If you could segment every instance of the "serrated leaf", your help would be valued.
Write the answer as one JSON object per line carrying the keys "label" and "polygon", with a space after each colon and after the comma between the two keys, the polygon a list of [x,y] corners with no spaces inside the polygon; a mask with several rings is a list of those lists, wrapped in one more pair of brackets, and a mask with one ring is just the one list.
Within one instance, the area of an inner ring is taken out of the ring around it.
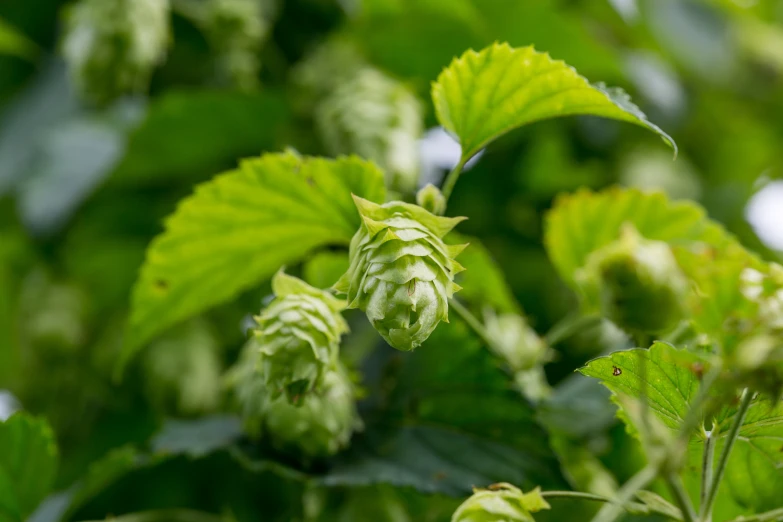
{"label": "serrated leaf", "polygon": [[287,153],[265,155],[259,158],[242,161],[239,169],[221,175],[197,187],[193,195],[182,201],[175,213],[166,220],[166,230],[152,242],[133,293],[131,319],[123,357],[124,362],[142,345],[164,329],[186,318],[227,300],[269,277],[284,264],[295,262],[313,249],[324,245],[347,244],[361,223],[351,196],[355,194],[374,201],[384,201],[383,173],[371,163],[351,156],[333,160],[302,157]]}
{"label": "serrated leaf", "polygon": [[[732,516],[765,511],[779,506],[779,494],[783,489],[783,408],[783,402],[773,402],[757,398],[751,405],[730,458],[724,481],[718,493],[715,511],[724,520]],[[639,400],[643,386],[639,370],[640,356],[646,358],[646,386],[650,411],[673,433],[677,431],[699,386],[699,376],[703,370],[699,356],[664,343],[656,343],[648,350],[638,349],[614,353],[591,361],[579,370],[584,374],[598,379],[615,394],[622,394]],[[698,430],[693,435],[689,452],[689,464],[685,469],[685,480],[693,496],[697,496],[702,444],[705,432]],[[719,435],[715,453],[719,455],[736,412],[736,406],[721,409],[716,415]],[[622,421],[629,422],[629,415],[621,414]]]}
{"label": "serrated leaf", "polygon": [[0,425],[0,521],[5,517],[9,520],[24,520],[35,508],[49,492],[54,480],[57,466],[57,452],[54,434],[46,421],[32,417],[24,413],[16,413]]}
{"label": "serrated leaf", "polygon": [[551,260],[562,278],[572,287],[576,286],[575,276],[578,270],[585,266],[588,256],[596,250],[619,238],[622,225],[627,222],[633,224],[637,231],[647,239],[665,241],[671,244],[701,242],[721,248],[733,241],[717,224],[708,219],[703,208],[692,202],[670,201],[665,194],[657,192],[645,192],[635,189],[611,188],[600,192],[580,190],[572,194],[561,195],[556,201],[554,207],[546,216],[544,241]]}
{"label": "serrated leaf", "polygon": [[459,318],[453,317],[450,323],[441,324],[421,348],[403,358],[392,396],[385,399],[393,411],[382,411],[367,420],[367,432],[354,437],[350,448],[336,459],[333,467],[321,481],[331,485],[352,485],[384,483],[413,487],[420,491],[459,495],[469,494],[473,486],[484,487],[496,482],[510,482],[528,491],[538,485],[544,488],[563,488],[565,484],[546,432],[536,422],[533,407],[512,389],[509,376],[505,375],[490,352],[483,346]]}
{"label": "serrated leaf", "polygon": [[553,117],[575,115],[594,115],[634,123],[655,132],[676,151],[676,145],[671,137],[647,119],[622,90],[598,84],[592,85],[574,69],[561,61],[553,60],[547,53],[539,53],[532,47],[513,48],[507,44],[495,44],[477,52],[471,50],[454,60],[441,74],[433,85],[432,94],[439,123],[458,137],[462,147],[462,160],[466,161],[494,139],[514,129],[533,122]]}

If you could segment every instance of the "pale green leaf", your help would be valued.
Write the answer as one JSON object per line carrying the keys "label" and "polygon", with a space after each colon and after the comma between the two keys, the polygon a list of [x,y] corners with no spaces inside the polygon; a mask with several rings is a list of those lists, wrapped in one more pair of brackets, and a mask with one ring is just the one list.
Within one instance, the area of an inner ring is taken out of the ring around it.
{"label": "pale green leaf", "polygon": [[576,272],[584,266],[591,253],[619,238],[622,225],[627,222],[633,224],[640,234],[647,239],[665,241],[673,245],[702,242],[719,248],[732,242],[728,235],[716,224],[708,219],[704,210],[695,203],[671,201],[661,192],[645,192],[635,189],[611,188],[600,192],[581,190],[571,194],[561,195],[556,201],[554,207],[546,216],[544,241],[551,260],[562,278],[571,286],[576,286]]}
{"label": "pale green leaf", "polygon": [[[30,514],[49,492],[54,480],[57,466],[57,450],[53,432],[46,421],[32,417],[24,413],[16,413],[0,425],[0,520],[23,520]],[[14,510],[20,518],[14,519]],[[3,484],[4,480],[10,484]]]}
{"label": "pale green leaf", "polygon": [[[783,403],[756,398],[751,405],[730,458],[725,477],[718,494],[715,510],[716,522],[736,515],[760,512],[779,507],[780,492],[783,486]],[[648,350],[638,349],[614,353],[591,361],[580,370],[583,374],[597,378],[615,394],[621,394],[636,399],[640,398],[643,387],[640,369],[640,357],[645,358],[647,401],[656,418],[674,433],[678,430],[699,387],[699,376],[704,369],[698,356],[663,343],[656,343]],[[685,480],[693,497],[697,496],[701,454],[705,432],[697,429],[689,447],[689,463],[685,470]],[[715,415],[720,435],[716,447],[716,454],[720,453],[736,411],[733,406],[721,410]],[[621,413],[621,418],[628,423],[628,415]]]}
{"label": "pale green leaf", "polygon": [[477,52],[470,50],[452,62],[441,74],[433,85],[432,94],[438,119],[443,126],[457,136],[462,146],[462,160],[467,160],[497,137],[524,125],[547,118],[574,115],[588,115],[599,116],[633,123],[654,131],[676,150],[675,142],[658,127],[650,122],[621,89],[591,84],[574,69],[561,61],[553,60],[547,53],[539,53],[532,47],[513,48],[507,44],[495,44]]}
{"label": "pale green leaf", "polygon": [[131,319],[124,354],[125,361],[142,345],[164,329],[207,308],[227,301],[274,274],[282,265],[295,262],[317,247],[336,244],[346,245],[361,223],[351,196],[355,194],[374,201],[383,201],[385,194],[382,172],[371,163],[355,157],[345,157],[334,160],[302,157],[287,153],[265,155],[259,158],[242,161],[239,169],[221,175],[197,187],[195,193],[183,201],[166,223],[166,230],[152,242],[133,293]]}
{"label": "pale green leaf", "polygon": [[349,261],[347,251],[323,251],[317,253],[304,264],[303,271],[303,277],[306,282],[315,287],[324,289],[332,287],[342,276],[349,269]]}

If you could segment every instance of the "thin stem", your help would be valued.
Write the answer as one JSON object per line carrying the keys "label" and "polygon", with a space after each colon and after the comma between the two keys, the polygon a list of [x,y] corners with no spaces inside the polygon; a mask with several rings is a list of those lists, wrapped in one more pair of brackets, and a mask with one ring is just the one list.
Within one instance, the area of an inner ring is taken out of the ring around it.
{"label": "thin stem", "polygon": [[700,497],[700,519],[704,518],[705,512],[706,499],[709,488],[713,481],[714,459],[716,440],[718,433],[718,426],[713,422],[713,427],[707,435],[704,446],[703,452]]}
{"label": "thin stem", "polygon": [[721,368],[719,364],[715,364],[705,375],[701,383],[696,396],[692,402],[683,422],[680,427],[678,439],[681,443],[689,443],[692,433],[699,425],[702,420],[701,410],[709,398],[709,393],[712,386],[719,376],[721,372]]}
{"label": "thin stem", "polygon": [[783,508],[778,508],[764,513],[747,516],[741,516],[729,522],[778,522],[783,519]]}
{"label": "thin stem", "polygon": [[592,522],[614,522],[623,512],[624,507],[635,496],[637,492],[648,486],[656,477],[658,473],[658,469],[654,466],[648,465],[626,482],[618,491],[612,502],[605,504],[592,520]]}
{"label": "thin stem", "polygon": [[572,336],[580,331],[598,324],[603,320],[601,316],[595,315],[579,315],[567,317],[557,323],[545,334],[544,339],[547,345],[553,346]]}
{"label": "thin stem", "polygon": [[463,168],[466,161],[465,158],[461,158],[459,162],[449,173],[446,177],[442,185],[441,192],[444,197],[447,205],[449,199],[458,180]]}
{"label": "thin stem", "polygon": [[664,477],[675,500],[683,516],[684,522],[697,522],[697,516],[693,506],[689,497],[683,486],[682,482],[678,476],[672,473],[669,473]]}
{"label": "thin stem", "polygon": [[451,307],[475,332],[488,346],[493,346],[494,342],[489,333],[481,321],[477,318],[461,303],[453,298],[448,300]]}
{"label": "thin stem", "polygon": [[710,522],[712,515],[712,508],[725,472],[729,457],[738,436],[753,397],[753,393],[745,387],[742,393],[741,401],[733,422],[727,435],[726,442],[719,456],[713,479],[710,484],[707,496],[701,508],[701,522]]}
{"label": "thin stem", "polygon": [[610,503],[614,501],[611,498],[600,495],[575,491],[541,491],[541,496],[545,498],[569,498],[593,501]]}

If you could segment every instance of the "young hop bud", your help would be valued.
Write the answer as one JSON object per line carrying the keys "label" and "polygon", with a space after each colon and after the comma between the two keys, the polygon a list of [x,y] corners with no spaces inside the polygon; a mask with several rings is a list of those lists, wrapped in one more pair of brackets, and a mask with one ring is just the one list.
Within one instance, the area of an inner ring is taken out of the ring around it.
{"label": "young hop bud", "polygon": [[351,264],[347,272],[334,286],[336,291],[348,294],[349,308],[359,308],[365,311],[372,325],[390,345],[400,350],[411,350],[421,345],[429,336],[441,320],[448,321],[448,299],[461,288],[454,283],[454,275],[464,268],[453,259],[468,245],[446,245],[441,238],[465,218],[449,218],[436,216],[416,205],[395,201],[380,205],[354,196],[354,200],[364,223],[351,241],[349,256]]}
{"label": "young hop bud", "polygon": [[687,315],[686,305],[688,282],[678,265],[670,248],[665,242],[644,239],[631,225],[623,227],[620,239],[594,252],[587,261],[586,274],[592,284],[597,286],[602,313],[620,327],[632,332],[655,333],[664,332],[672,328]]}
{"label": "young hop bud", "polygon": [[315,459],[330,456],[347,446],[353,432],[360,429],[362,425],[355,407],[356,395],[354,386],[345,369],[338,365],[336,370],[329,371],[324,375],[321,387],[316,391],[305,396],[299,405],[292,405],[282,397],[271,399],[265,403],[263,411],[263,429],[274,447],[282,451],[289,451],[308,459]]}
{"label": "young hop bud", "polygon": [[80,0],[65,14],[65,34],[62,49],[75,83],[85,97],[99,104],[105,104],[124,94],[142,92],[147,88],[153,70],[164,58],[170,37],[169,24],[169,0]]}
{"label": "young hop bud", "polygon": [[446,208],[446,199],[438,188],[431,184],[427,184],[426,186],[419,190],[416,196],[416,201],[418,205],[424,208],[428,211],[436,215],[443,215]]}
{"label": "young hop bud", "polygon": [[532,513],[551,508],[542,496],[539,487],[526,494],[511,484],[502,483],[493,485],[486,489],[475,489],[474,494],[459,506],[451,518],[451,522],[535,522]]}
{"label": "young hop bud", "polygon": [[339,313],[345,308],[345,302],[296,278],[279,271],[272,280],[272,288],[276,297],[256,319],[258,326],[254,332],[261,351],[260,368],[273,398],[285,392],[290,401],[318,386],[325,372],[334,369],[338,357],[340,336],[348,331],[348,325]]}

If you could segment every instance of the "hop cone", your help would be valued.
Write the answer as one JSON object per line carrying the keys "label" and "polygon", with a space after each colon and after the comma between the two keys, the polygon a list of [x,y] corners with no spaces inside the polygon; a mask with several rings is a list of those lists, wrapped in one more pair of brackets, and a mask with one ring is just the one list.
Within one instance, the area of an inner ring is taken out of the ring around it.
{"label": "hop cone", "polygon": [[677,325],[687,314],[686,306],[688,290],[688,283],[668,245],[664,242],[644,239],[631,225],[623,229],[620,239],[593,253],[588,260],[586,271],[588,283],[597,287],[603,314],[622,328],[632,332],[654,333],[667,331]]}
{"label": "hop cone", "polygon": [[452,516],[451,522],[535,522],[531,513],[551,508],[537,488],[529,493],[525,494],[513,485],[503,483],[491,486],[487,489],[474,489],[474,494],[459,506]]}
{"label": "hop cone", "polygon": [[195,319],[187,322],[151,344],[145,353],[142,361],[145,380],[145,390],[148,396],[155,405],[168,412],[175,412],[181,415],[196,415],[210,412],[216,409],[219,404],[221,391],[220,380],[222,369],[220,346],[209,325],[202,320]]}
{"label": "hop cone", "polygon": [[349,329],[339,312],[345,308],[345,303],[327,292],[317,289],[294,277],[286,275],[280,270],[271,283],[276,297],[256,320],[258,324],[255,335],[260,347],[260,368],[273,398],[285,391],[291,401],[319,385],[324,372],[335,367],[338,358],[340,336]]}
{"label": "hop cone", "polygon": [[423,344],[441,320],[448,321],[448,300],[460,287],[454,283],[454,275],[464,269],[454,259],[467,245],[448,246],[441,238],[463,219],[436,216],[415,205],[401,202],[391,202],[381,205],[353,196],[364,223],[350,242],[350,268],[335,286],[335,290],[348,294],[349,308],[362,308],[375,328],[391,346],[401,350],[411,350]]}
{"label": "hop cone", "polygon": [[260,356],[260,349],[257,339],[250,338],[243,349],[238,362],[225,375],[224,383],[227,388],[233,391],[234,397],[240,411],[246,433],[254,439],[260,438],[262,431],[263,415],[264,407],[269,395],[266,382],[259,368]]}
{"label": "hop cone", "polygon": [[309,459],[326,457],[334,454],[347,445],[353,432],[362,426],[355,407],[355,389],[344,368],[338,365],[336,369],[325,373],[321,387],[316,391],[305,396],[299,405],[292,405],[282,397],[271,399],[265,403],[263,410],[263,429],[274,447],[282,451],[290,451]]}
{"label": "hop cone", "polygon": [[374,161],[382,167],[387,174],[387,185],[395,190],[409,193],[414,191],[418,180],[419,168],[418,141],[423,131],[423,117],[422,108],[416,96],[407,86],[371,67],[364,67],[354,74],[349,80],[335,88],[317,107],[315,115],[317,127],[328,150],[333,154],[355,154]]}
{"label": "hop cone", "polygon": [[84,96],[99,104],[107,103],[124,94],[144,91],[147,87],[153,70],[164,58],[169,39],[169,0],[81,0],[66,12],[63,52],[75,82]]}
{"label": "hop cone", "polygon": [[258,56],[268,31],[268,23],[266,19],[262,2],[258,0],[209,0],[198,5],[204,9],[197,11],[195,18],[204,31],[211,45],[218,54],[217,66],[220,79],[244,90],[252,90],[258,86],[258,77],[261,65]]}

